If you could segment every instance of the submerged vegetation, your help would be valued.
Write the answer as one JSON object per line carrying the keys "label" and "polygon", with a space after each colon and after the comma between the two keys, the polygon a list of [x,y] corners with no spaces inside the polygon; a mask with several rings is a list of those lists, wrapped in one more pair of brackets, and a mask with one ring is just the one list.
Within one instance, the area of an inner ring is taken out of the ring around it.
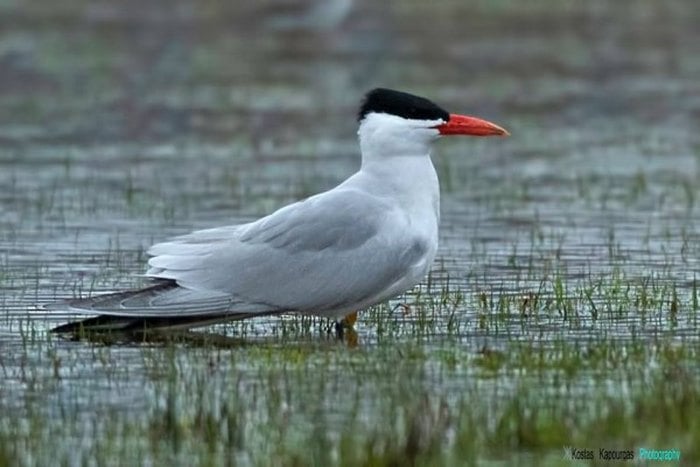
{"label": "submerged vegetation", "polygon": [[411,305],[379,306],[368,310],[357,325],[357,340],[340,341],[328,333],[328,323],[317,318],[295,317],[221,325],[203,331],[132,342],[67,342],[37,329],[35,320],[19,324],[20,343],[0,360],[5,382],[2,391],[5,417],[0,420],[0,454],[8,465],[42,465],[48,463],[178,463],[204,465],[236,464],[265,465],[272,459],[284,465],[455,465],[486,459],[559,465],[563,446],[612,449],[679,448],[684,459],[698,458],[699,421],[695,415],[700,409],[700,380],[697,369],[700,347],[697,337],[697,299],[695,288],[662,287],[616,274],[577,289],[558,276],[536,293],[521,295],[449,292],[419,293],[405,302]]}
{"label": "submerged vegetation", "polygon": [[[264,20],[265,2],[129,4],[72,0],[55,4],[0,1],[0,466],[71,465],[563,465],[566,446],[591,451],[600,464],[599,450],[633,450],[638,462],[639,449],[679,449],[682,464],[698,464],[700,431],[700,284],[700,135],[697,131],[698,9],[692,0],[619,2],[591,1],[369,2],[355,2],[347,19],[336,28],[276,31]],[[69,341],[46,332],[70,317],[44,312],[41,303],[138,286],[150,243],[195,229],[250,220],[296,198],[330,187],[358,167],[353,115],[358,95],[380,83],[424,95],[456,111],[488,117],[505,124],[513,135],[506,141],[439,142],[434,159],[443,187],[440,250],[430,276],[411,293],[362,312],[355,330],[338,342],[324,320],[292,315],[219,325],[185,334]]]}

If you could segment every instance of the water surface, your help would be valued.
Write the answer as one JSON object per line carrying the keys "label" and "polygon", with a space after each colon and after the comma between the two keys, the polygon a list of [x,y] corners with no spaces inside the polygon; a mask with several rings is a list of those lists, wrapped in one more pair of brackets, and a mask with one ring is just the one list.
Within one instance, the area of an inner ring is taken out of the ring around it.
{"label": "water surface", "polygon": [[[439,426],[442,402],[451,414],[465,414],[459,403],[478,400],[486,419],[495,420],[516,400],[523,411],[548,408],[551,400],[605,396],[618,401],[635,395],[667,373],[668,349],[683,349],[673,369],[697,386],[698,321],[696,276],[699,269],[700,80],[700,12],[691,1],[655,2],[400,2],[384,4],[358,0],[343,18],[295,16],[271,1],[248,6],[215,2],[103,3],[74,1],[59,5],[0,2],[0,407],[0,456],[39,465],[56,455],[68,463],[101,459],[107,446],[120,460],[203,462],[203,452],[253,465],[294,452],[309,433],[324,433],[329,461],[351,463],[339,440],[416,407],[432,416],[420,426]],[[39,305],[61,299],[139,286],[149,244],[192,230],[248,221],[290,202],[331,187],[359,168],[355,114],[361,94],[380,84],[427,96],[453,111],[481,116],[505,126],[513,135],[506,140],[453,139],[439,142],[433,156],[443,188],[440,251],[429,278],[408,294],[362,315],[357,326],[360,347],[353,351],[325,336],[323,322],[270,319],[207,330],[241,340],[232,348],[132,344],[107,346],[51,339],[44,332],[68,317],[42,311]],[[197,421],[193,407],[213,413],[211,449],[193,453],[174,448],[199,440],[186,430],[153,424],[163,411]],[[476,449],[477,457],[533,461],[532,452],[559,459],[561,448],[504,435],[504,446]],[[147,430],[172,436],[165,448],[131,439],[126,433]],[[240,409],[239,436],[219,424],[232,405]],[[630,448],[649,441],[641,431],[619,441]],[[222,452],[223,432],[231,436]],[[609,353],[596,360],[597,347]],[[29,439],[22,446],[6,439]]]}

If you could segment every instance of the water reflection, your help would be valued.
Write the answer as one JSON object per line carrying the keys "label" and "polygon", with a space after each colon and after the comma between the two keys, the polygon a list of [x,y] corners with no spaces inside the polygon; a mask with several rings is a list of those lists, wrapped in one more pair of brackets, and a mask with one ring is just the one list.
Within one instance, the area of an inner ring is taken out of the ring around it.
{"label": "water reflection", "polygon": [[[361,317],[357,329],[362,348],[380,351],[388,338],[392,347],[419,342],[429,357],[419,373],[427,381],[444,367],[431,352],[461,352],[450,365],[455,370],[438,383],[447,392],[458,392],[479,370],[462,362],[477,354],[489,366],[515,342],[531,342],[545,350],[570,341],[592,349],[610,340],[641,340],[651,349],[664,337],[686,345],[699,336],[694,302],[699,256],[698,158],[700,154],[698,80],[700,70],[698,10],[692,1],[620,3],[602,2],[356,2],[342,15],[327,14],[324,27],[308,26],[306,16],[276,16],[276,2],[85,3],[77,0],[54,5],[10,3],[0,7],[0,330],[3,408],[22,408],[28,381],[53,381],[36,393],[58,403],[69,393],[75,406],[89,411],[99,400],[113,409],[137,411],[150,404],[142,389],[162,372],[157,349],[149,361],[142,346],[89,347],[82,343],[42,341],[43,331],[65,320],[67,316],[46,314],[34,305],[78,295],[113,291],[138,285],[150,244],[192,230],[253,219],[291,201],[330,187],[359,167],[355,118],[357,100],[367,89],[381,84],[426,95],[454,110],[499,120],[513,132],[507,142],[440,142],[434,156],[443,191],[440,251],[430,277],[415,291]],[[306,335],[292,321],[275,319],[208,331],[236,347],[286,346],[304,334],[300,347],[312,349],[327,342],[317,322]],[[249,368],[264,364],[254,360],[232,364],[246,385],[260,376]],[[557,372],[540,374],[542,394],[557,394]],[[394,382],[376,377],[368,382],[380,394]],[[424,303],[409,313],[389,311],[399,302],[409,304]],[[584,394],[595,380],[583,378],[570,391]],[[205,365],[211,355],[196,356],[182,367]],[[480,387],[511,393],[486,377]],[[378,404],[362,399],[359,410],[372,414]],[[343,406],[339,402],[328,411],[342,422]],[[273,18],[292,18],[289,28]],[[70,381],[51,380],[54,371]],[[377,362],[363,361],[370,373]]]}

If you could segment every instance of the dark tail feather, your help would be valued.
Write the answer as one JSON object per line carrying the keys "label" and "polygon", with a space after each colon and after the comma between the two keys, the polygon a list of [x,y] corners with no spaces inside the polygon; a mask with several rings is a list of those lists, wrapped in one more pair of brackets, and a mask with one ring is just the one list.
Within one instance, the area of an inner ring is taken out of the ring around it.
{"label": "dark tail feather", "polygon": [[128,332],[185,330],[191,328],[209,325],[227,321],[234,321],[273,314],[277,312],[261,312],[257,313],[244,313],[239,314],[225,313],[203,316],[167,317],[144,317],[101,315],[83,320],[75,321],[53,328],[50,332],[55,333],[69,333],[77,335],[84,333]]}

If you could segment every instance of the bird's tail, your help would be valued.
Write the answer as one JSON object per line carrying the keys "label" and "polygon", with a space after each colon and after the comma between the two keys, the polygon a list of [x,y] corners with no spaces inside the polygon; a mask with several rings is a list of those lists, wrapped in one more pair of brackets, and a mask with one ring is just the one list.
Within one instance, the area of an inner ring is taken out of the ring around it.
{"label": "bird's tail", "polygon": [[231,311],[235,304],[229,296],[189,290],[181,287],[174,281],[164,280],[146,288],[48,304],[44,308],[48,310],[70,311],[81,314],[97,314],[97,316],[70,322],[50,330],[55,333],[70,333],[74,334],[87,333],[159,331],[184,330],[224,322],[279,313],[279,311],[252,305],[243,310]]}
{"label": "bird's tail", "polygon": [[215,324],[227,321],[231,321],[266,315],[271,313],[230,314],[225,313],[218,315],[210,315],[206,317],[197,316],[189,317],[167,317],[161,318],[147,317],[141,318],[129,316],[99,315],[95,317],[74,321],[52,328],[49,332],[56,333],[68,333],[72,334],[91,333],[120,332],[163,331],[177,331]]}

